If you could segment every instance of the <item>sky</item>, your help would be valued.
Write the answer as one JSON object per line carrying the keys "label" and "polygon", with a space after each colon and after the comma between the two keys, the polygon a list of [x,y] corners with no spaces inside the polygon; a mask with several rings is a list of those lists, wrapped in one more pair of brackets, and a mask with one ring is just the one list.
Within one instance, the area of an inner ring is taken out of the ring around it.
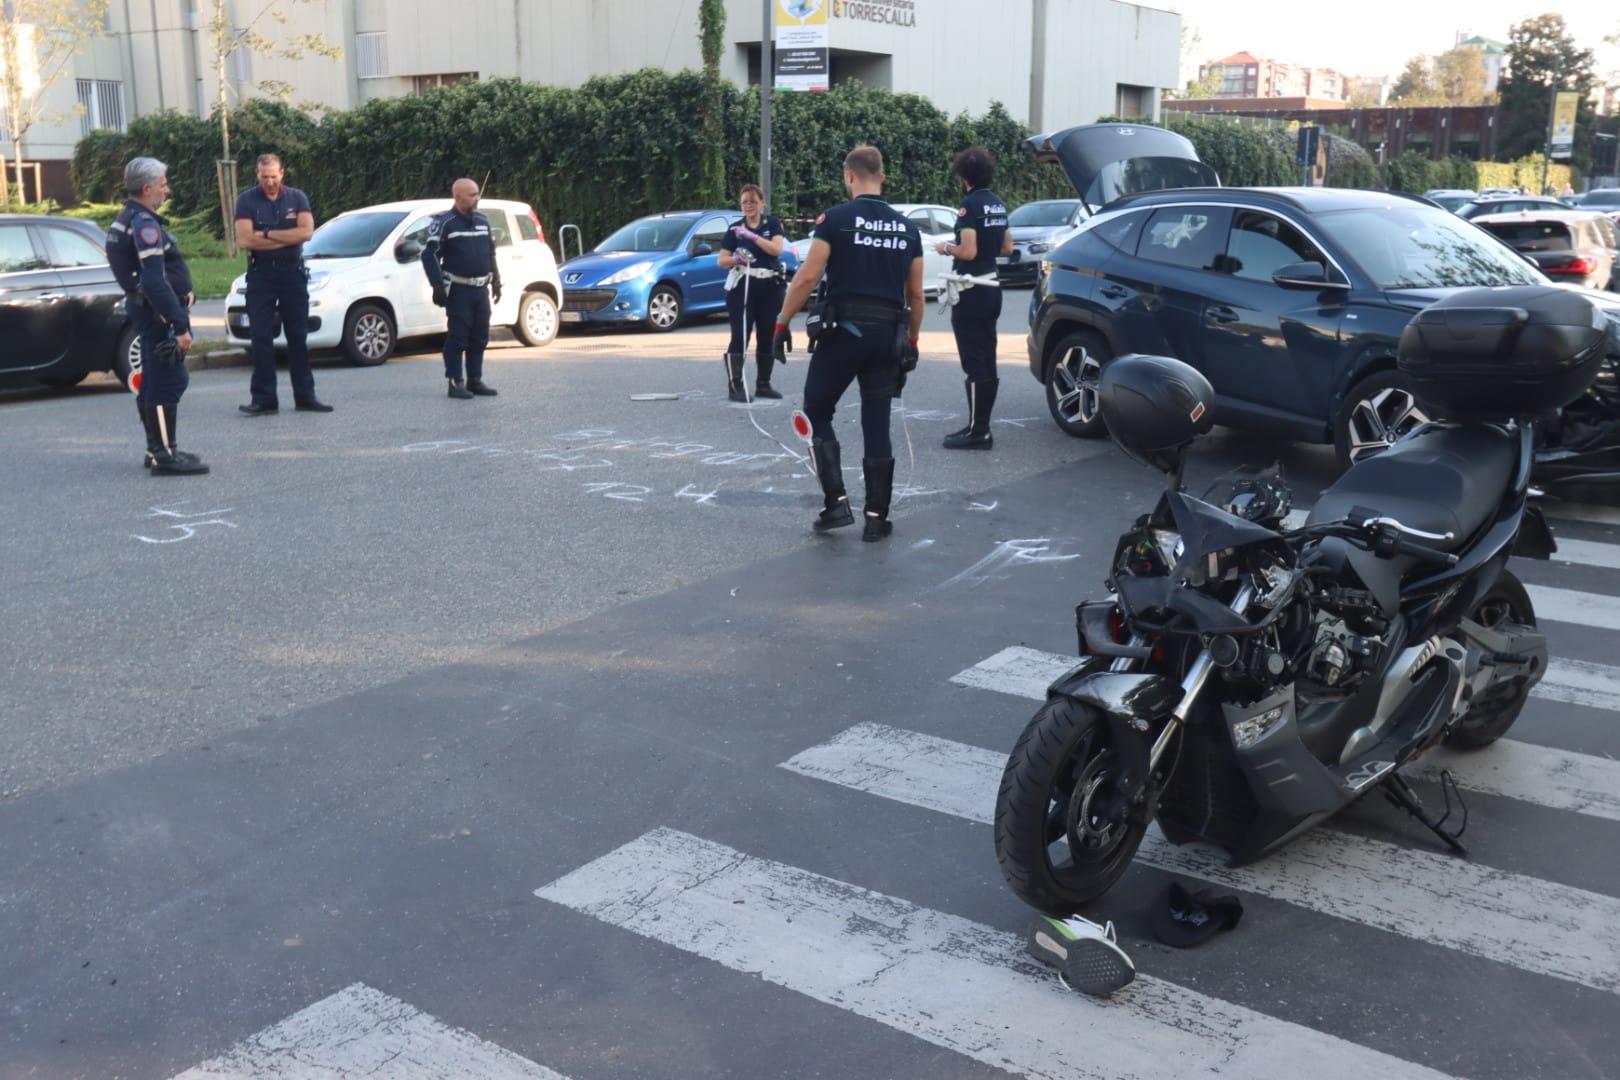
{"label": "sky", "polygon": [[1452,47],[1459,29],[1505,42],[1512,24],[1553,10],[1563,15],[1579,45],[1597,51],[1600,77],[1620,68],[1620,48],[1604,44],[1603,37],[1620,31],[1620,5],[1607,0],[1443,0],[1358,0],[1354,3],[1313,0],[1137,0],[1147,6],[1176,10],[1203,36],[1199,54],[1182,79],[1196,77],[1196,63],[1242,51],[1284,62],[1335,69],[1356,76],[1398,75],[1409,57],[1421,53],[1433,55]]}

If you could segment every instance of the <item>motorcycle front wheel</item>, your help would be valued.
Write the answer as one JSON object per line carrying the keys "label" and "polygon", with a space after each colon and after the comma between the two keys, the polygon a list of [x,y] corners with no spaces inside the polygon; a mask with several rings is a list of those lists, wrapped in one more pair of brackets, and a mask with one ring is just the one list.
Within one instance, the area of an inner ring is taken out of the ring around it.
{"label": "motorcycle front wheel", "polygon": [[1008,760],[998,794],[994,825],[997,858],[1008,884],[1024,902],[1050,915],[1067,915],[1106,892],[1127,869],[1145,833],[1148,815],[1132,814],[1117,789],[1118,761],[1107,727],[1095,708],[1061,697],[1044,705],[1025,729]]}

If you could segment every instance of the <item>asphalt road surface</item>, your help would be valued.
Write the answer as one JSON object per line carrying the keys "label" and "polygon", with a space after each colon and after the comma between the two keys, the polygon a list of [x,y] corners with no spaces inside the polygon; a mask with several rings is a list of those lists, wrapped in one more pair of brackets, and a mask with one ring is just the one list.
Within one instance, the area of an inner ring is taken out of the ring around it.
{"label": "asphalt road surface", "polygon": [[[1451,765],[1468,797],[1470,859],[1456,859],[1382,800],[1368,799],[1270,859],[1233,871],[1208,852],[1150,842],[1122,882],[1087,913],[1115,921],[1139,980],[1107,1004],[1069,994],[1020,951],[1028,914],[999,878],[986,820],[1005,753],[1074,649],[1073,604],[1098,594],[1116,536],[1155,500],[1160,480],[1110,448],[1059,434],[1022,356],[1022,291],[1007,299],[995,452],[951,455],[938,442],[964,420],[959,370],[937,315],[897,420],[896,534],[882,546],[809,532],[819,498],[787,423],[806,370],[801,355],[776,380],[788,400],[748,408],[725,402],[716,323],[667,334],[570,334],[548,349],[496,348],[486,370],[499,399],[449,402],[435,356],[421,352],[366,371],[325,362],[316,377],[335,414],[239,419],[246,370],[198,372],[181,408],[182,443],[214,466],[208,478],[148,478],[130,396],[106,384],[0,397],[0,442],[12,477],[1,490],[0,695],[0,1077],[326,1076],[711,1077],[1620,1076],[1620,742],[1614,724],[1620,686],[1620,510],[1558,507],[1559,561],[1522,564],[1558,663],[1504,743]],[[1147,915],[1171,878],[1239,894],[1247,910],[1238,928],[1187,952],[1157,945]],[[1331,453],[1220,432],[1200,446],[1192,487],[1239,463],[1282,459],[1303,502],[1331,480]],[[855,409],[840,411],[852,495],[860,497]]]}

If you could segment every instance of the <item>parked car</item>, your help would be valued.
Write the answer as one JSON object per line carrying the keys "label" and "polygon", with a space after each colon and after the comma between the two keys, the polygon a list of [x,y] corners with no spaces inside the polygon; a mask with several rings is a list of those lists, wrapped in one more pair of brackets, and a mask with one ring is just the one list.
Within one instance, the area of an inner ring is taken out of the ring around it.
{"label": "parked car", "polygon": [[1573,207],[1584,210],[1593,210],[1605,212],[1620,211],[1620,188],[1600,188],[1570,197],[1570,203]]}
{"label": "parked car", "polygon": [[[594,325],[642,325],[654,332],[672,331],[683,319],[724,312],[727,271],[717,265],[725,233],[743,218],[738,210],[712,209],[670,212],[643,217],[621,227],[589,251],[566,262],[562,268],[564,323]],[[790,273],[799,265],[790,246],[783,251],[782,266]]]}
{"label": "parked car", "polygon": [[124,294],[105,259],[105,232],[89,221],[53,216],[0,214],[0,382],[4,387],[38,384],[61,387],[74,386],[90,374],[111,370],[127,385],[138,346],[124,307]]}
{"label": "parked car", "polygon": [[1009,215],[1009,225],[1013,237],[1014,255],[1006,260],[998,260],[998,279],[1007,285],[1033,285],[1037,276],[1040,258],[1072,236],[1087,215],[1083,203],[1077,199],[1043,200],[1020,205]]}
{"label": "parked car", "polygon": [[1486,215],[1473,219],[1473,223],[1491,233],[1528,258],[1553,281],[1597,289],[1608,289],[1613,286],[1617,260],[1620,256],[1620,240],[1613,221],[1604,214],[1582,210],[1562,210]]}
{"label": "parked car", "polygon": [[1485,198],[1516,197],[1525,194],[1516,188],[1500,187],[1490,187],[1482,189],[1479,193],[1479,198]]}
{"label": "parked car", "polygon": [[[448,199],[389,202],[347,212],[321,224],[303,250],[309,270],[310,309],[308,343],[311,348],[340,348],[352,363],[362,366],[382,364],[393,355],[401,339],[445,332],[445,311],[432,303],[431,289],[419,261],[432,217],[452,207]],[[492,325],[508,325],[525,344],[543,346],[555,339],[562,288],[553,254],[545,242],[542,222],[527,203],[485,198],[478,208],[489,220],[503,283],[503,299],[492,307]],[[245,275],[234,280],[227,302],[226,323],[232,337],[246,342],[250,337],[246,306]],[[275,339],[277,347],[286,345],[283,333]]]}
{"label": "parked car", "polygon": [[[950,256],[941,254],[935,249],[938,243],[954,239],[957,216],[956,210],[937,204],[892,204],[892,208],[899,212],[919,228],[923,250],[925,295],[932,296],[937,294],[941,286],[941,278],[949,270],[953,260]],[[808,254],[811,238],[805,237],[788,246],[801,263]]]}
{"label": "parked car", "polygon": [[1439,205],[1444,209],[1454,212],[1480,196],[1471,190],[1459,189],[1432,189],[1423,193],[1423,197]]}
{"label": "parked car", "polygon": [[1108,359],[1128,352],[1173,356],[1203,371],[1218,395],[1216,422],[1308,442],[1333,443],[1343,464],[1382,449],[1425,418],[1395,368],[1397,341],[1413,314],[1453,290],[1472,286],[1549,284],[1547,277],[1487,232],[1413,196],[1343,188],[1223,189],[1186,139],[1162,129],[1100,123],[1031,139],[1037,157],[1060,163],[1095,214],[1075,237],[1045,257],[1031,305],[1028,351],[1031,374],[1046,386],[1049,410],[1062,431],[1086,438],[1105,434],[1097,403],[1098,377]]}
{"label": "parked car", "polygon": [[1476,199],[1455,210],[1459,217],[1470,220],[1483,215],[1529,211],[1562,210],[1568,208],[1556,198],[1545,196],[1515,196],[1497,197],[1493,196]]}

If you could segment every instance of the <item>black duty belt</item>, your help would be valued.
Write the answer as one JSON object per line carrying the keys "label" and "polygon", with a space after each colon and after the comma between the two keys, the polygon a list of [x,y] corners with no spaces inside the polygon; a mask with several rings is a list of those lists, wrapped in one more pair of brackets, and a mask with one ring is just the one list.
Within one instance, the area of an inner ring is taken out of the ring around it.
{"label": "black duty belt", "polygon": [[849,321],[885,323],[898,321],[906,314],[903,305],[874,298],[846,298],[830,300],[830,306],[839,322]]}

